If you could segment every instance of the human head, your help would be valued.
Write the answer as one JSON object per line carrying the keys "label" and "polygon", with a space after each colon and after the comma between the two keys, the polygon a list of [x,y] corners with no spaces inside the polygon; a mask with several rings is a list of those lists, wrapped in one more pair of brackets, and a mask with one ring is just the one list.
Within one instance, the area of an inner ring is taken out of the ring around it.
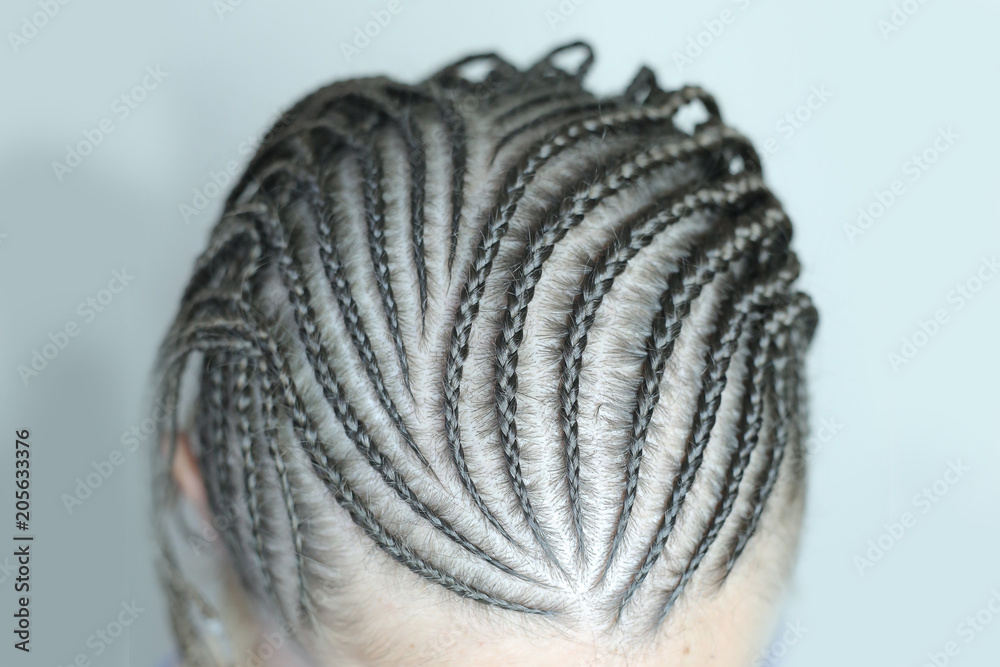
{"label": "human head", "polygon": [[[593,58],[588,46],[577,43],[562,47],[523,72],[494,54],[464,58],[415,86],[375,77],[334,83],[302,99],[280,119],[237,184],[186,289],[161,357],[159,385],[167,403],[179,403],[187,374],[193,377],[190,429],[178,448],[173,424],[163,433],[172,476],[217,524],[233,579],[216,610],[183,575],[185,555],[167,540],[169,502],[162,503],[166,582],[176,631],[191,662],[209,661],[198,639],[209,622],[234,648],[237,664],[270,626],[300,645],[316,664],[660,664],[745,663],[762,641],[795,553],[803,501],[805,408],[802,360],[816,324],[816,310],[794,284],[798,272],[789,220],[762,180],[760,161],[748,140],[724,124],[714,99],[697,87],[665,91],[645,67],[623,93],[599,99],[581,84]],[[555,64],[574,50],[582,61],[572,72]],[[474,82],[468,69],[486,65],[487,76]]]}

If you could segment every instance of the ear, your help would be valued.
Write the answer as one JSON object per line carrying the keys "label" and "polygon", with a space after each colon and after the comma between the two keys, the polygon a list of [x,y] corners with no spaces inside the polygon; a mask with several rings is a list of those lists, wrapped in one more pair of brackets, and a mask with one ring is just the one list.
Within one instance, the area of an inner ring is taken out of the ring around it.
{"label": "ear", "polygon": [[188,436],[181,432],[178,436],[177,446],[171,468],[171,474],[182,494],[199,512],[203,517],[208,515],[207,497],[201,475]]}

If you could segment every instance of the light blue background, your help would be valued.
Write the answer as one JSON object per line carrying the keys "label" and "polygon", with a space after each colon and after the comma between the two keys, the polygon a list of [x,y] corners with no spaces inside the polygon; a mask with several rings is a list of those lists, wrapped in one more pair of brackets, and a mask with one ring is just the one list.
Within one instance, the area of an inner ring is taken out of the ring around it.
{"label": "light blue background", "polygon": [[[191,265],[221,207],[222,196],[188,224],[177,209],[230,160],[246,161],[240,143],[258,137],[280,109],[334,78],[382,73],[414,81],[467,52],[495,49],[516,64],[528,65],[556,44],[585,37],[598,53],[588,84],[601,92],[621,91],[641,64],[653,66],[662,84],[701,83],[717,96],[727,120],[762,145],[770,136],[779,150],[765,158],[766,175],[796,223],[795,245],[805,267],[803,283],[816,299],[822,318],[810,365],[814,428],[827,419],[839,427],[813,456],[803,553],[785,616],[808,629],[783,658],[785,666],[920,665],[954,639],[961,650],[950,665],[993,666],[1000,652],[1000,617],[967,643],[956,627],[1000,589],[1000,502],[998,433],[1000,278],[989,282],[960,311],[948,294],[1000,250],[997,149],[1000,4],[983,0],[908,0],[918,10],[897,30],[885,36],[877,24],[893,15],[893,4],[884,0],[705,2],[438,2],[405,0],[389,25],[348,62],[340,47],[387,2],[320,3],[247,0],[222,15],[209,0],[71,2],[15,52],[6,36],[40,8],[35,0],[6,0],[0,13],[0,119],[0,352],[3,470],[12,470],[13,431],[30,427],[34,454],[33,651],[28,660],[12,649],[6,623],[0,624],[0,664],[65,665],[79,652],[94,657],[86,638],[115,618],[120,604],[134,600],[146,611],[94,665],[153,665],[169,650],[166,623],[149,562],[146,443],[70,515],[60,500],[141,421],[142,385]],[[81,333],[25,387],[16,369],[68,321],[81,321]],[[50,164],[107,116],[116,129],[60,183]],[[906,189],[868,230],[850,242],[843,228],[898,178]],[[99,292],[122,266],[136,278],[91,323],[83,322],[76,305]],[[949,318],[910,362],[894,371],[888,357],[941,308]],[[908,511],[916,520],[874,566],[859,574],[855,559]],[[115,115],[111,102],[140,82],[148,65],[169,74],[124,120]],[[912,498],[959,460],[970,469],[925,514]],[[959,137],[917,181],[911,180],[906,163],[950,127]],[[791,135],[777,124],[807,101],[814,86],[832,94]],[[702,53],[680,69],[674,58],[706,29],[706,21],[721,34],[704,33]],[[0,511],[6,517],[13,474],[0,474]],[[14,597],[9,579],[0,583],[0,610],[7,619]]]}

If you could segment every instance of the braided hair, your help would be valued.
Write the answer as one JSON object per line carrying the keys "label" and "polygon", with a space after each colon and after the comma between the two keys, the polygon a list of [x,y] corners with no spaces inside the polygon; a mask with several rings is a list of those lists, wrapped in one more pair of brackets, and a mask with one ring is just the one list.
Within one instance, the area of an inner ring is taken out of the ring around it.
{"label": "braided hair", "polygon": [[[350,603],[340,598],[363,558],[382,558],[415,584],[493,614],[540,618],[549,623],[635,633],[657,629],[686,592],[722,586],[768,515],[768,502],[781,478],[803,476],[803,358],[818,319],[809,298],[794,288],[799,265],[789,246],[792,224],[763,181],[759,157],[746,137],[724,124],[714,98],[698,87],[664,90],[645,67],[623,93],[599,98],[582,86],[594,55],[579,41],[559,48],[523,71],[494,54],[470,55],[413,86],[378,77],[333,83],[302,99],[279,119],[231,193],[186,289],[160,355],[156,387],[168,406],[179,406],[184,377],[194,365],[193,450],[213,515],[226,515],[221,540],[243,587],[256,602],[300,635],[322,615]],[[179,557],[167,538],[170,492],[160,506],[164,580],[176,632],[192,664],[215,664],[191,636],[210,605],[183,579]],[[573,72],[557,66],[555,59],[575,50],[583,59]],[[161,435],[175,443],[180,425],[175,419]],[[490,69],[478,82],[467,72],[473,65]]]}

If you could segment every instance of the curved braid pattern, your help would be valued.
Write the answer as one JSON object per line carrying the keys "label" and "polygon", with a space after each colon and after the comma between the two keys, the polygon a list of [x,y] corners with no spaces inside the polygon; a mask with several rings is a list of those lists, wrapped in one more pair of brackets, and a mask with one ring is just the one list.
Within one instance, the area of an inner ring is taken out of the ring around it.
{"label": "curved braid pattern", "polygon": [[[723,305],[714,336],[707,348],[704,360],[706,370],[704,374],[694,419],[689,431],[679,468],[667,499],[657,532],[639,567],[625,591],[619,604],[619,616],[635,594],[663,552],[701,466],[727,383],[727,372],[731,361],[736,352],[743,329],[753,316],[754,311],[767,306],[797,276],[797,265],[793,265],[775,274],[768,272],[748,285],[748,290],[731,298]],[[662,310],[664,319],[672,322],[666,328],[667,332],[680,326],[672,303],[672,291],[664,292]],[[655,350],[655,343],[648,346],[651,351]],[[652,361],[648,356],[647,365]]]}
{"label": "curved braid pattern", "polygon": [[604,572],[605,576],[625,535],[638,490],[640,468],[646,439],[654,410],[659,400],[662,377],[681,331],[684,319],[690,314],[692,304],[706,286],[719,274],[727,270],[733,261],[740,258],[748,248],[757,253],[757,261],[763,263],[772,250],[771,243],[789,240],[781,224],[788,221],[779,210],[769,209],[763,214],[764,224],[757,224],[751,219],[748,224],[737,227],[724,242],[704,251],[698,260],[686,263],[684,267],[670,275],[668,288],[661,297],[661,309],[653,321],[653,328],[646,344],[647,356],[636,393],[625,463],[625,489],[621,509]]}
{"label": "curved braid pattern", "polygon": [[[722,493],[715,506],[711,519],[673,589],[669,593],[660,613],[661,618],[667,614],[681,595],[721,531],[735,504],[743,477],[759,439],[764,419],[764,395],[771,395],[773,405],[782,406],[771,421],[772,427],[777,430],[783,412],[787,413],[787,397],[778,393],[780,382],[776,376],[787,360],[780,355],[787,352],[788,330],[802,314],[803,302],[793,301],[783,307],[769,310],[761,314],[764,319],[759,331],[754,331],[752,327],[746,359],[744,398],[736,430],[737,440],[730,457]],[[773,465],[768,466],[769,478]]]}
{"label": "curved braid pattern", "polygon": [[[728,128],[713,128],[689,139],[651,147],[637,155],[624,157],[613,171],[602,170],[603,176],[562,202],[558,211],[551,215],[543,213],[541,226],[531,231],[527,247],[517,261],[513,279],[507,289],[507,303],[496,344],[497,387],[498,405],[504,399],[512,409],[497,413],[501,428],[516,429],[512,414],[516,408],[517,350],[521,342],[528,308],[542,274],[543,266],[558,242],[602,202],[655,171],[701,156],[708,156],[731,147],[750,149],[745,139]],[[580,555],[585,549],[582,516],[579,497],[579,453],[576,427],[574,389],[579,387],[563,388],[564,401],[568,406],[564,429],[567,464],[567,482],[574,527]],[[584,343],[578,348],[581,354]]]}
{"label": "curved braid pattern", "polygon": [[[797,397],[795,382],[804,349],[816,326],[817,314],[808,297],[799,294],[796,305],[798,317],[795,321],[786,323],[785,328],[775,335],[772,346],[786,353],[775,360],[775,381],[774,392],[776,399],[773,423],[774,436],[767,455],[767,462],[763,476],[754,487],[749,514],[741,519],[734,544],[728,549],[730,553],[725,566],[725,573],[731,571],[756,530],[765,509],[765,504],[777,481],[785,451],[788,445],[788,427],[794,423],[792,408]],[[794,340],[793,350],[786,349],[792,345]]]}
{"label": "curved braid pattern", "polygon": [[431,468],[428,460],[414,440],[386,386],[378,361],[351,290],[335,239],[333,229],[340,223],[335,216],[335,208],[329,194],[323,192],[316,177],[310,172],[296,173],[302,180],[300,191],[303,201],[314,210],[316,217],[317,236],[316,241],[320,260],[341,314],[355,348],[365,367],[366,374],[382,406],[400,435],[425,468]]}
{"label": "curved braid pattern", "polygon": [[505,600],[478,589],[428,562],[383,526],[365,502],[356,494],[351,485],[344,477],[339,466],[328,455],[328,446],[321,440],[301,397],[293,383],[287,361],[283,358],[272,337],[263,332],[258,332],[258,343],[264,346],[261,352],[271,361],[269,368],[273,372],[277,368],[277,378],[286,409],[290,412],[292,424],[298,438],[312,462],[313,471],[326,485],[340,505],[348,511],[353,521],[365,530],[382,550],[415,573],[467,598],[509,610],[535,614],[544,614],[549,612]]}
{"label": "curved braid pattern", "polygon": [[[632,109],[606,117],[575,122],[556,131],[530,148],[516,166],[510,169],[496,201],[487,215],[487,223],[464,285],[456,314],[449,347],[443,388],[445,428],[453,461],[467,490],[483,510],[485,504],[472,481],[463,449],[458,414],[463,369],[469,350],[469,339],[499,246],[523,196],[539,171],[547,162],[590,136],[605,132],[635,128],[643,122],[656,124],[670,122],[680,108],[694,100],[702,100],[707,106],[715,107],[710,97],[698,88],[687,87],[670,96],[660,107]],[[520,473],[519,450],[516,439],[516,431],[504,417],[516,409],[509,392],[498,381],[496,413],[500,416],[500,435],[507,467],[520,508],[533,537],[551,560],[555,560],[530,505],[527,488]],[[486,511],[487,517],[496,522],[493,513]]]}
{"label": "curved braid pattern", "polygon": [[523,576],[501,563],[456,531],[453,526],[436,511],[425,504],[413,490],[388,456],[384,455],[373,440],[365,423],[359,418],[355,409],[347,399],[343,390],[335,375],[326,350],[319,337],[318,319],[310,304],[312,300],[309,290],[302,281],[302,267],[293,255],[288,252],[287,239],[283,238],[276,218],[265,212],[254,220],[263,227],[261,236],[267,238],[277,255],[277,264],[286,288],[293,315],[310,365],[327,401],[350,440],[387,485],[416,514],[463,548],[504,572],[519,577]]}
{"label": "curved braid pattern", "polygon": [[410,176],[409,202],[413,257],[418,285],[420,310],[422,321],[426,313],[428,298],[424,243],[424,233],[426,178],[426,157],[422,130],[405,111],[400,109],[398,104],[379,99],[373,96],[359,93],[352,95],[346,95],[334,101],[339,105],[347,106],[352,111],[358,107],[373,110],[398,128],[406,147],[406,153]]}
{"label": "curved braid pattern", "polygon": [[[160,467],[167,471],[178,440],[182,377],[194,365],[193,445],[212,514],[229,520],[221,542],[249,594],[271,615],[306,636],[323,613],[351,608],[351,600],[315,595],[316,590],[345,591],[379,570],[366,565],[374,558],[401,572],[399,596],[439,590],[496,614],[544,616],[570,627],[634,633],[658,626],[703,577],[723,579],[767,521],[761,520],[784,476],[801,474],[801,441],[805,436],[803,362],[818,317],[807,297],[794,289],[798,263],[790,247],[791,223],[763,180],[759,158],[747,138],[725,125],[715,101],[698,87],[664,90],[645,67],[621,94],[598,99],[582,85],[594,56],[585,44],[562,46],[523,71],[493,53],[468,57],[411,86],[376,77],[333,83],[295,104],[270,133],[227,199],[225,210],[194,270],[158,358],[157,389],[173,417],[160,434],[172,444]],[[212,614],[185,583],[165,503],[158,528],[168,569],[173,624],[192,661],[210,661],[195,620]],[[557,68],[552,58],[569,49],[583,49],[583,62],[574,73]],[[701,105],[708,116],[690,132],[678,128],[678,113]],[[480,83],[463,75],[472,63],[494,68]],[[676,443],[660,442],[660,433],[687,434]],[[719,418],[723,403],[734,406],[732,419]],[[338,520],[352,535],[329,529]],[[702,466],[708,454],[724,463]]]}

